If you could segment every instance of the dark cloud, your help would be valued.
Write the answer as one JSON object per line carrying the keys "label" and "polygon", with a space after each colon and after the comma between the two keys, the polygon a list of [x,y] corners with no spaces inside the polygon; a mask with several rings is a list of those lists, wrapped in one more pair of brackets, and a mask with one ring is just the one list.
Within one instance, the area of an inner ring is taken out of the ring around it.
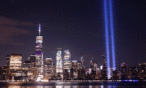
{"label": "dark cloud", "polygon": [[9,19],[10,18],[0,17],[0,34],[1,32],[0,37],[0,44],[10,44],[17,45],[21,45],[24,43],[17,41],[16,41],[14,37],[18,37],[22,35],[30,35],[31,33],[32,32],[24,28],[26,27],[23,26],[32,26],[33,24],[34,23],[27,22],[23,22],[15,20]]}

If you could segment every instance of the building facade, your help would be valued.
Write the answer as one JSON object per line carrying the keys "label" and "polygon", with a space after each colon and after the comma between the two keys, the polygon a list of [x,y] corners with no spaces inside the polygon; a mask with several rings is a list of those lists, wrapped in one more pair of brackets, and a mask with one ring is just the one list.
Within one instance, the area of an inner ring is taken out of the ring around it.
{"label": "building facade", "polygon": [[36,66],[38,70],[38,76],[37,80],[40,81],[43,77],[43,44],[42,46],[43,40],[43,36],[41,36],[41,26],[39,23],[39,34],[36,38]]}
{"label": "building facade", "polygon": [[53,74],[53,62],[52,58],[46,58],[45,61],[44,70],[44,74],[45,78],[50,79],[52,78]]}
{"label": "building facade", "polygon": [[71,54],[69,50],[65,50],[64,53],[63,65],[63,69],[64,79],[70,79],[70,72],[72,64],[71,61]]}
{"label": "building facade", "polygon": [[58,50],[56,54],[56,75],[58,76],[57,79],[62,79],[63,77],[63,65],[62,52],[61,48],[58,48]]}
{"label": "building facade", "polygon": [[20,70],[22,66],[22,55],[20,54],[11,54],[10,59],[10,70]]}

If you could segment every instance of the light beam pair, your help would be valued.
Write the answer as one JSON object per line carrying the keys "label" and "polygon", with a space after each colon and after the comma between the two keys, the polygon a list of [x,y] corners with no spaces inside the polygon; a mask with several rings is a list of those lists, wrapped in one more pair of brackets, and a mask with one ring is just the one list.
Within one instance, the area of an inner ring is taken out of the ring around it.
{"label": "light beam pair", "polygon": [[[112,58],[112,62],[113,70],[116,70],[115,61],[115,55],[114,40],[114,36],[113,21],[112,6],[112,0],[104,0],[104,12],[105,26],[105,37],[106,47],[106,51],[107,65],[107,75],[109,80],[111,75],[110,64],[110,42],[111,44]],[[111,38],[111,43],[109,40],[109,35]]]}

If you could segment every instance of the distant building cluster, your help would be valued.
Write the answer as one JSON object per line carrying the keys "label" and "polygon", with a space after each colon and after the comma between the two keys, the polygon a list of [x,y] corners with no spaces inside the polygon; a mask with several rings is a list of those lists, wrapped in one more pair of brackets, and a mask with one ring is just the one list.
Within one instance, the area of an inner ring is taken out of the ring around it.
{"label": "distant building cluster", "polygon": [[6,66],[2,67],[0,67],[0,80],[9,80],[16,81],[14,80],[25,81],[34,81],[53,80],[107,80],[108,78],[107,71],[110,70],[110,79],[114,80],[125,79],[137,79],[141,80],[146,79],[146,63],[140,63],[138,67],[139,68],[134,67],[130,67],[128,68],[127,64],[123,63],[120,65],[119,69],[113,70],[113,68],[107,69],[107,64],[104,56],[103,61],[102,67],[101,65],[99,69],[97,63],[92,58],[90,61],[90,66],[88,69],[85,65],[85,61],[82,55],[79,61],[71,59],[71,54],[69,50],[64,50],[64,51],[60,48],[58,48],[56,55],[56,62],[54,65],[52,58],[45,58],[45,60],[44,61],[43,54],[43,44],[42,46],[43,40],[43,36],[41,36],[41,26],[39,23],[39,34],[36,38],[36,41],[35,54],[30,55],[28,59],[28,60],[23,63],[22,62],[22,56],[23,55],[14,53],[10,55],[7,55],[6,60]]}

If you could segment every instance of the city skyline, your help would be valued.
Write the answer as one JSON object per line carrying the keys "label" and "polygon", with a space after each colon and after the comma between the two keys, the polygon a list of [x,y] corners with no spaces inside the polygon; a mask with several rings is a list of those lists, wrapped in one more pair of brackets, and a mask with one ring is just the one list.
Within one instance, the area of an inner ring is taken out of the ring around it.
{"label": "city skyline", "polygon": [[[104,21],[103,2],[95,0],[96,1],[59,1],[55,2],[51,1],[45,2],[39,2],[35,1],[29,2],[23,1],[21,2],[16,0],[11,2],[7,3],[3,0],[3,5],[1,5],[0,26],[1,38],[0,42],[1,48],[1,53],[0,57],[1,61],[0,66],[4,66],[6,61],[6,55],[13,53],[21,53],[23,62],[26,61],[28,56],[35,53],[35,38],[38,33],[38,23],[42,23],[42,34],[44,37],[44,59],[50,57],[53,59],[53,62],[56,61],[56,54],[57,48],[61,48],[70,50],[73,59],[80,60],[82,53],[87,64],[93,58],[97,63],[99,68],[103,60],[102,55],[105,55],[105,46]],[[146,50],[145,41],[146,34],[145,27],[146,29],[145,22],[145,10],[144,12],[145,7],[143,1],[132,1],[134,2],[126,1],[118,1],[113,0],[114,4],[113,3],[114,20],[115,38],[116,66],[119,67],[120,63],[124,62],[131,66],[134,66],[141,62],[145,62],[146,53],[145,48]],[[134,63],[130,63],[132,59]],[[34,6],[33,3],[37,3]],[[25,5],[22,8],[21,5]],[[52,5],[49,3],[53,3]]]}

